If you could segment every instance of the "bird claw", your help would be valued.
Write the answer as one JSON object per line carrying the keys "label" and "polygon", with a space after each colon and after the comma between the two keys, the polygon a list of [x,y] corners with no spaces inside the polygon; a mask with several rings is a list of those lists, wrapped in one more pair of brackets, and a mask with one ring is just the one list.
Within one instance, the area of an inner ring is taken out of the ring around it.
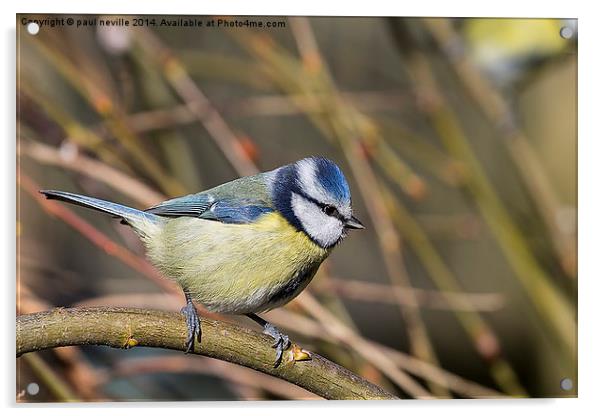
{"label": "bird claw", "polygon": [[188,334],[186,344],[186,353],[191,353],[194,349],[194,342],[196,338],[200,344],[201,340],[201,326],[199,317],[196,308],[192,302],[187,302],[186,306],[181,309],[181,312],[185,317],[188,330]]}
{"label": "bird claw", "polygon": [[281,363],[284,351],[288,349],[291,344],[289,337],[285,334],[281,333],[278,328],[273,325],[269,323],[265,324],[263,333],[273,338],[275,342],[272,344],[272,348],[276,348],[276,359],[274,364],[274,368],[277,368]]}

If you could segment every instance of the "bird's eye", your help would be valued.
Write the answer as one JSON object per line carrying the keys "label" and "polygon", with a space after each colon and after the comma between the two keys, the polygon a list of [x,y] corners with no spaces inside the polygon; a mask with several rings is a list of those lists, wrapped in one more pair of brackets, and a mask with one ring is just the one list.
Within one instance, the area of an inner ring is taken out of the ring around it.
{"label": "bird's eye", "polygon": [[323,210],[327,215],[332,216],[335,214],[336,210],[336,208],[332,205],[326,205],[323,209]]}

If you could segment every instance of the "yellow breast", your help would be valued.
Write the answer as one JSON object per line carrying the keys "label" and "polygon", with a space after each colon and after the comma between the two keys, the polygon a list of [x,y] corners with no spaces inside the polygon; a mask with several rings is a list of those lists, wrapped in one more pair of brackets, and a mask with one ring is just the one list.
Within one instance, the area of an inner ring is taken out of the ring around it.
{"label": "yellow breast", "polygon": [[159,235],[147,243],[149,257],[167,276],[177,281],[190,292],[194,299],[213,311],[238,314],[263,311],[287,302],[299,293],[309,282],[329,252],[312,242],[305,233],[298,231],[276,212],[262,216],[260,220],[252,224],[226,224],[218,222],[185,217],[168,220]]}

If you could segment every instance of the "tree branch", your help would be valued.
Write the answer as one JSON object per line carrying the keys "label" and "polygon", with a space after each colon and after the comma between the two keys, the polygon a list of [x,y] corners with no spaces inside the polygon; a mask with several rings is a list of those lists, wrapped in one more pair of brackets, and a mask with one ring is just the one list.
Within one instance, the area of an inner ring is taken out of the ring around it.
{"label": "tree branch", "polygon": [[[184,351],[187,331],[184,317],[178,313],[139,309],[98,307],[94,308],[62,308],[16,317],[16,356],[30,352],[63,346],[82,345],[104,345],[116,348],[128,348],[139,346],[162,348]],[[202,345],[195,344],[194,353],[241,365],[285,380],[327,399],[396,399],[396,397],[340,366],[314,353],[308,361],[295,361],[295,348],[287,351],[280,366],[273,369],[274,353],[270,338],[261,334],[233,324],[202,318]]]}

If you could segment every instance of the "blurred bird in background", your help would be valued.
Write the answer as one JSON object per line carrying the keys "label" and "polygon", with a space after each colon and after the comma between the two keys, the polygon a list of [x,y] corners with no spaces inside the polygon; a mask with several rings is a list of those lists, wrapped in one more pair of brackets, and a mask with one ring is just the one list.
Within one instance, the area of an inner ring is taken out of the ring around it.
{"label": "blurred bird in background", "polygon": [[563,28],[569,29],[571,35],[576,34],[576,21],[569,19],[565,20],[555,19],[462,19],[463,24],[462,31],[465,35],[467,51],[472,61],[485,71],[497,86],[507,86],[518,81],[529,73],[529,69],[542,65],[569,49],[570,45],[563,37],[561,33]]}
{"label": "blurred bird in background", "polygon": [[276,353],[275,368],[281,362],[283,353],[290,345],[289,337],[255,314],[284,305],[298,295],[309,283],[331,250],[346,237],[348,230],[364,228],[360,221],[352,215],[351,196],[348,184],[340,168],[330,160],[313,156],[265,173],[234,180],[203,192],[168,200],[144,211],[91,197],[60,191],[41,191],[47,198],[60,200],[111,214],[133,228],[145,244],[148,257],[166,276],[176,281],[183,289],[187,304],[182,310],[188,326],[187,351],[194,349],[195,337],[200,343],[202,330],[194,302],[198,302],[213,312],[246,315],[264,327],[264,333],[274,338]]}

